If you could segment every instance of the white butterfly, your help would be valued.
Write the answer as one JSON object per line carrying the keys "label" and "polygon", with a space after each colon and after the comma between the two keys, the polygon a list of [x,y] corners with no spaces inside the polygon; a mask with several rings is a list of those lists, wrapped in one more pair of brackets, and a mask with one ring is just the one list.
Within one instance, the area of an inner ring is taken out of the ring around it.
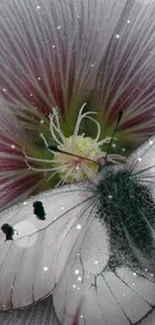
{"label": "white butterfly", "polygon": [[[153,311],[155,304],[155,280],[154,276],[155,254],[155,206],[154,202],[155,174],[155,137],[153,137],[131,155],[124,166],[104,165],[94,184],[87,182],[64,186],[55,190],[41,194],[9,209],[0,214],[0,227],[7,224],[15,230],[12,235],[13,240],[5,240],[6,231],[1,231],[0,236],[0,309],[5,311],[24,308],[34,304],[52,294],[55,311],[59,321],[64,325],[69,325],[82,296],[83,300],[80,320],[80,324],[99,325],[131,325],[140,324],[147,315]],[[39,202],[38,211],[33,207],[34,202]],[[42,216],[46,216],[45,220],[38,219]]]}

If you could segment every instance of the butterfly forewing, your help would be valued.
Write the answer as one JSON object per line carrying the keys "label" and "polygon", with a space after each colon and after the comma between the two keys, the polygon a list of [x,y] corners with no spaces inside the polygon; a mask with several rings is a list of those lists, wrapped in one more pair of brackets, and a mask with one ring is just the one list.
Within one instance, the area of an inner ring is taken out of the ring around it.
{"label": "butterfly forewing", "polygon": [[132,176],[144,185],[146,185],[151,189],[155,190],[155,135],[148,140],[141,146],[130,155],[125,165],[125,169],[131,172]]}
{"label": "butterfly forewing", "polygon": [[[17,232],[12,240],[5,242],[5,237],[2,231],[0,237],[0,308],[4,310],[23,308],[34,303],[50,294],[58,282],[67,263],[72,247],[80,234],[80,229],[87,223],[91,207],[94,205],[93,189],[83,184],[77,186],[67,186],[60,189],[43,194],[6,211],[2,212],[0,216],[1,226],[5,223],[9,223]],[[44,207],[46,214],[46,220],[39,220],[34,214],[33,201],[40,200]]]}

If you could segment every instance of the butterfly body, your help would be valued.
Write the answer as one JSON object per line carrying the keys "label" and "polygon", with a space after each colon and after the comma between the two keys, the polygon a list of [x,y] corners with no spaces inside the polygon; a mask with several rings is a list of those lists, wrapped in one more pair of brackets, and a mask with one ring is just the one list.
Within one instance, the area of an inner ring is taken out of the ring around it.
{"label": "butterfly body", "polygon": [[132,154],[124,165],[119,166],[108,164],[103,167],[94,183],[86,182],[68,185],[40,194],[27,200],[26,204],[22,203],[0,213],[0,224],[11,224],[14,229],[22,229],[13,241],[5,241],[0,236],[0,309],[7,310],[21,309],[30,306],[52,294],[55,311],[60,324],[67,325],[71,323],[76,312],[79,301],[83,297],[79,320],[81,325],[130,325],[141,324],[147,315],[155,309],[155,278],[153,272],[155,252],[155,200],[153,195],[155,188],[155,138],[153,138]]}
{"label": "butterfly body", "polygon": [[117,166],[104,167],[103,172],[101,170],[99,177],[99,182],[97,186],[97,191],[100,203],[100,210],[98,215],[99,219],[105,223],[109,234],[111,245],[111,249],[113,253],[117,245],[117,253],[115,253],[115,263],[120,265],[122,259],[122,266],[124,263],[133,267],[133,269],[138,266],[140,268],[139,260],[142,262],[141,267],[143,270],[145,262],[150,267],[155,261],[155,241],[154,237],[155,221],[155,205],[153,199],[152,192],[145,186],[138,183],[137,180],[133,179],[131,172]]}

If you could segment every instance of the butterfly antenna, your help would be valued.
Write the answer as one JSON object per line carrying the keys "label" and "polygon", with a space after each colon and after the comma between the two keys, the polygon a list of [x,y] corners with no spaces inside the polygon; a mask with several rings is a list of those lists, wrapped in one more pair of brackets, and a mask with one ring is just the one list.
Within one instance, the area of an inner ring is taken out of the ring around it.
{"label": "butterfly antenna", "polygon": [[59,149],[57,145],[53,144],[51,144],[49,145],[46,140],[43,134],[40,134],[40,135],[44,141],[45,144],[48,149],[52,151],[60,153],[74,157],[81,159],[86,160],[98,165],[99,167],[100,165],[100,163],[96,161],[89,158],[74,154],[75,153],[72,153]]}
{"label": "butterfly antenna", "polygon": [[116,133],[118,126],[122,118],[123,112],[124,111],[120,111],[118,117],[116,125],[113,133],[111,137],[111,139],[109,143],[107,151],[104,159],[106,164],[108,156],[108,155],[113,141],[115,133]]}

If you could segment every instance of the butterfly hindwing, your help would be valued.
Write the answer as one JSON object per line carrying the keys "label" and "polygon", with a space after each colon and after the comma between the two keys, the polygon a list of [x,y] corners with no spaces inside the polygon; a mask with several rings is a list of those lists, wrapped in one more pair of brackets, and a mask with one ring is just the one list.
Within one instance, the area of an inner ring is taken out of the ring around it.
{"label": "butterfly hindwing", "polygon": [[[101,223],[96,219],[87,225],[87,229],[74,247],[71,254],[66,268],[53,294],[53,301],[56,314],[60,323],[64,325],[70,324],[73,316],[75,313],[76,307],[83,296],[80,319],[80,324],[99,325],[131,325],[140,324],[147,314],[151,313],[155,305],[155,284],[153,278],[142,275],[135,272],[131,269],[126,267],[119,267],[114,271],[106,268],[109,257],[109,243],[106,239],[107,235],[106,228],[102,227]],[[117,248],[117,240],[115,244]]]}
{"label": "butterfly hindwing", "polygon": [[[1,213],[0,216],[1,226],[4,224],[9,224],[17,230],[12,240],[5,241],[5,235],[1,230],[0,237],[0,310],[9,310],[21,308],[31,305],[49,295],[57,284],[62,274],[68,260],[72,246],[77,240],[80,233],[81,227],[87,223],[91,207],[94,205],[93,190],[84,184],[78,185],[65,186],[59,189],[42,194]],[[41,220],[35,217],[33,204],[36,201],[42,202],[46,215],[46,220]]]}

